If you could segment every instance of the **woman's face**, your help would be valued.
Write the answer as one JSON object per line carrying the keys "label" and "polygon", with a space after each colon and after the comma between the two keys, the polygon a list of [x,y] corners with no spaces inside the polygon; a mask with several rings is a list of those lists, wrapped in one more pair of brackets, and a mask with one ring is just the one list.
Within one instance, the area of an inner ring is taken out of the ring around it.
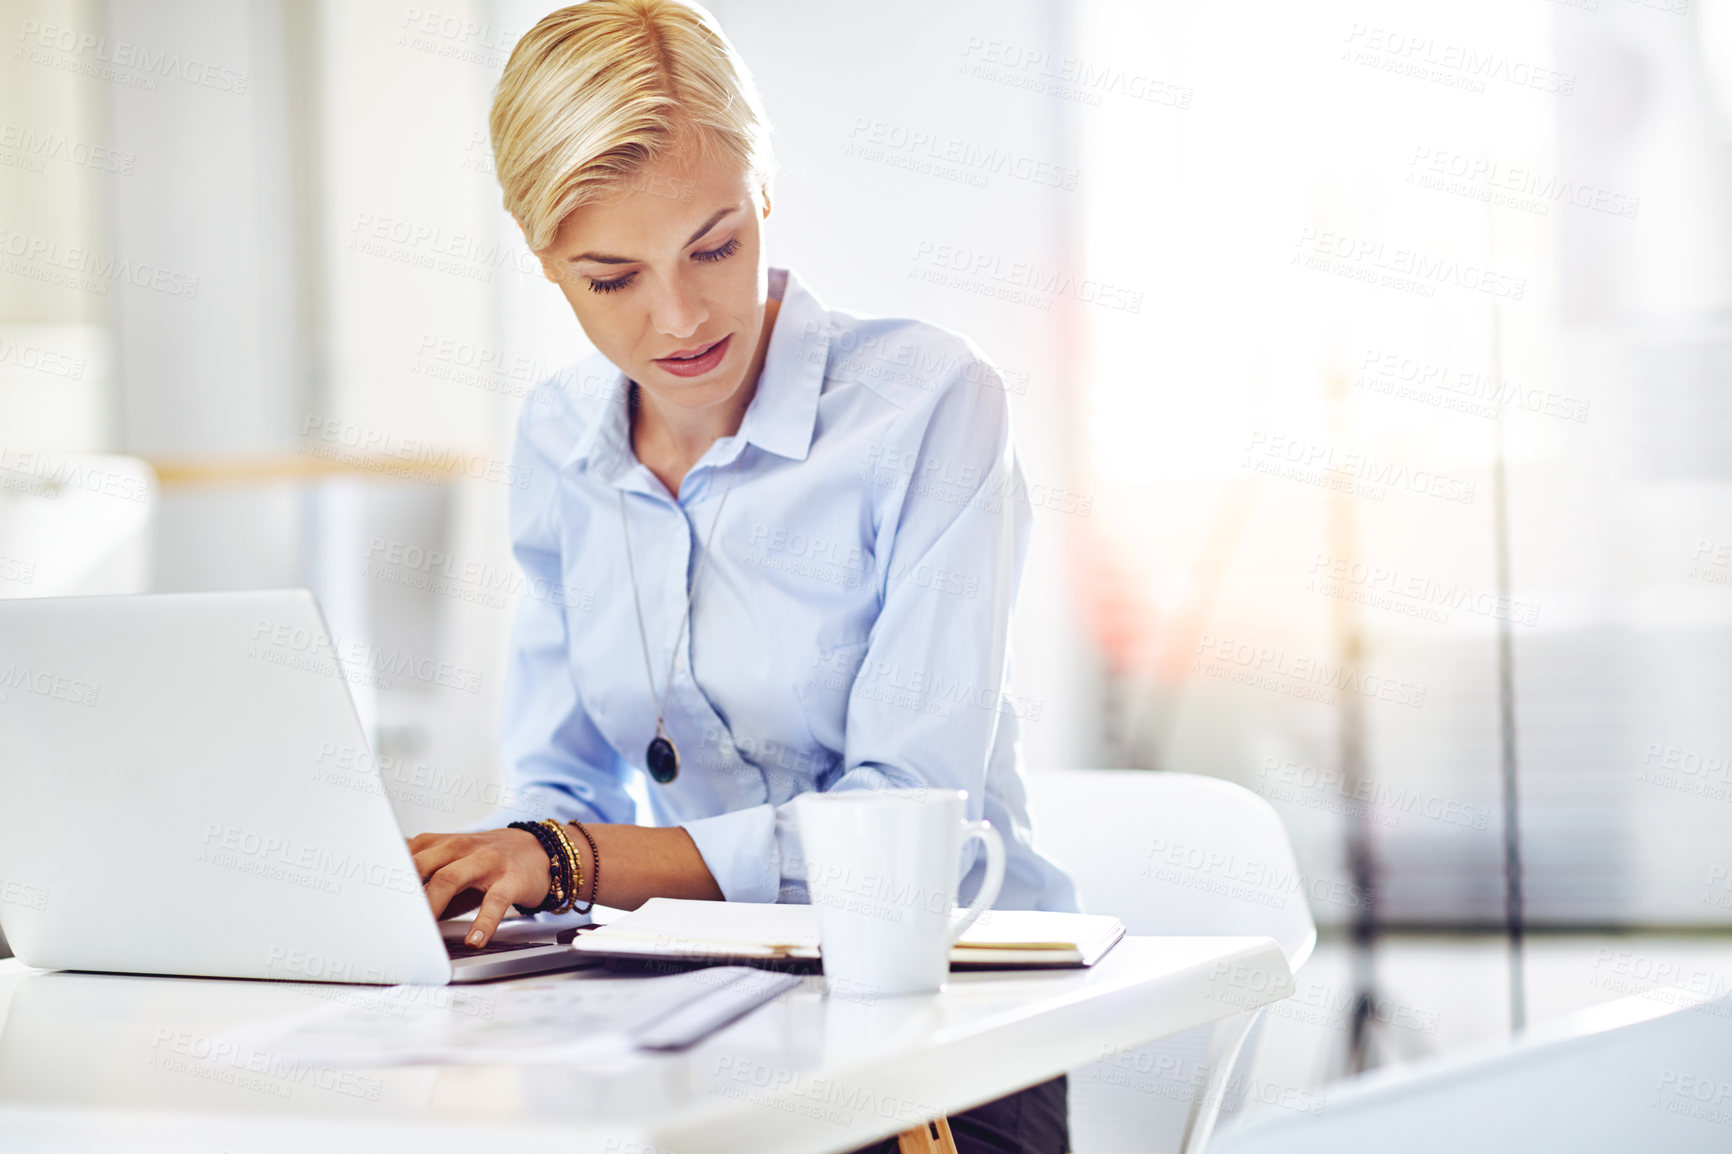
{"label": "woman's face", "polygon": [[769,207],[744,174],[722,160],[679,162],[669,159],[647,166],[615,197],[580,207],[563,221],[550,246],[538,254],[547,277],[560,286],[586,335],[598,350],[660,403],[695,413],[727,404],[741,390],[762,334],[768,285],[761,227]]}

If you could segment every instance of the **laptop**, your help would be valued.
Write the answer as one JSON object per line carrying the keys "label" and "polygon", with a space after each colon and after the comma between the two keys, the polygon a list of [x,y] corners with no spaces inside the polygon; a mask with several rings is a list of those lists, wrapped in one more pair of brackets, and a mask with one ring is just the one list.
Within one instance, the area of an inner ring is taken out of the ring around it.
{"label": "laptop", "polygon": [[526,918],[504,922],[495,941],[478,951],[463,945],[464,922],[436,922],[376,766],[316,598],[304,590],[0,600],[0,925],[18,958],[38,968],[342,983],[444,985],[582,965],[569,943],[573,929]]}

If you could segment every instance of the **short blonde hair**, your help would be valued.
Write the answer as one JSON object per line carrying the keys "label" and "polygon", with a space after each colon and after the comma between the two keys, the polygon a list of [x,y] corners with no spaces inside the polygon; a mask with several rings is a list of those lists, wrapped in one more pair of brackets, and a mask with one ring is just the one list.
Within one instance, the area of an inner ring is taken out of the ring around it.
{"label": "short blonde hair", "polygon": [[523,228],[530,248],[538,252],[551,244],[561,222],[576,208],[619,191],[648,163],[666,157],[723,157],[741,166],[756,187],[766,187],[774,170],[768,121],[749,71],[709,11],[681,0],[587,0],[544,16],[514,47],[495,93],[488,126],[505,207]]}

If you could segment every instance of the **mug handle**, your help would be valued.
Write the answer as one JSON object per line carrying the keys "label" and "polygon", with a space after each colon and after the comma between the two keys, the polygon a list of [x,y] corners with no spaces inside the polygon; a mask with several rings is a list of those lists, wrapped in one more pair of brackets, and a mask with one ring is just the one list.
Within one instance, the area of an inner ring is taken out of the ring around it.
{"label": "mug handle", "polygon": [[1005,853],[1001,834],[985,819],[964,825],[963,845],[972,837],[979,837],[984,844],[987,856],[986,876],[976,897],[959,923],[950,930],[949,945],[953,946],[999,895],[1005,873]]}

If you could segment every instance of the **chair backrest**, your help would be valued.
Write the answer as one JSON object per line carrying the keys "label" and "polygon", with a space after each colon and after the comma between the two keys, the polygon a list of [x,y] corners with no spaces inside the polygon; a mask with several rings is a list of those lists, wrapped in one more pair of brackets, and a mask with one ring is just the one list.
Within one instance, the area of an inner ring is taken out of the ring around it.
{"label": "chair backrest", "polygon": [[1637,996],[1597,1007],[1537,1036],[1480,1047],[1475,1052],[1418,1063],[1332,1086],[1317,1113],[1264,1110],[1223,1131],[1209,1154],[1334,1154],[1338,1152],[1399,1150],[1406,1154],[1526,1154],[1537,1151],[1665,1151],[1669,1154],[1722,1154],[1732,1148],[1732,1046],[1726,1042],[1732,997],[1675,1010],[1659,999]]}
{"label": "chair backrest", "polygon": [[25,597],[140,593],[150,586],[154,522],[159,497],[155,474],[147,463],[136,458],[104,455],[9,452],[0,463],[0,597]]}
{"label": "chair backrest", "polygon": [[1087,911],[1114,914],[1135,934],[1264,935],[1277,940],[1295,972],[1316,946],[1316,928],[1287,832],[1274,808],[1252,791],[1219,779],[1181,773],[1091,769],[1032,771],[1027,778],[1037,847],[1072,873]]}
{"label": "chair backrest", "polygon": [[[1269,803],[1247,789],[1218,779],[1168,772],[1075,769],[1032,772],[1027,776],[1036,847],[1071,872],[1086,911],[1117,915],[1134,935],[1254,935],[1275,938],[1295,973],[1315,948],[1316,928],[1286,830]],[[1223,1106],[1243,1089],[1232,1075],[1258,1013],[1251,1010],[1156,1041],[1070,1072],[1070,1138],[1074,1154],[1195,1154],[1205,1146]]]}

